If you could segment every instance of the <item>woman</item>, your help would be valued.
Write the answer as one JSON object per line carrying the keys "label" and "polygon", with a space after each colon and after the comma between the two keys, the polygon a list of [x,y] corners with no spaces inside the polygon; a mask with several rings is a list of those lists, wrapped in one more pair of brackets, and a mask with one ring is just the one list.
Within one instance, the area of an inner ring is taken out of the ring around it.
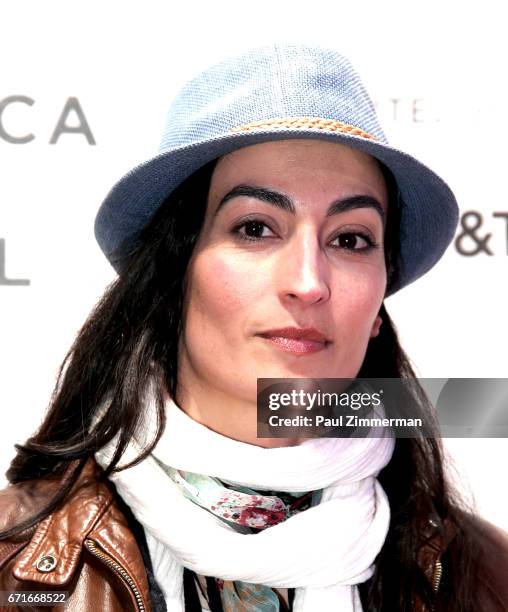
{"label": "woman", "polygon": [[[507,535],[463,510],[445,481],[438,435],[395,440],[390,431],[368,438],[256,438],[256,383],[258,378],[415,378],[382,300],[419,277],[436,263],[453,237],[458,211],[452,192],[430,169],[388,145],[367,94],[349,63],[335,52],[296,46],[275,46],[257,49],[207,70],[187,85],[173,103],[159,155],[131,172],[112,189],[97,215],[95,236],[119,274],[82,328],[62,367],[47,417],[36,434],[19,448],[6,475],[12,484],[1,495],[0,571],[3,591],[68,591],[68,610],[225,610],[230,611],[327,610],[505,610],[508,602],[504,576],[508,567]],[[431,421],[432,409],[419,385],[408,401]]]}

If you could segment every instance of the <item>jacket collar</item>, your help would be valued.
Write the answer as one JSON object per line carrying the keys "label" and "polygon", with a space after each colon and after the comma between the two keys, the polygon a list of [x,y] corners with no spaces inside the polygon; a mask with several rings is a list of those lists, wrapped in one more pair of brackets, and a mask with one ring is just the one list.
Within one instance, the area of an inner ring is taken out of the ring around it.
{"label": "jacket collar", "polygon": [[[98,467],[94,461],[89,459],[84,466],[65,504],[38,524],[28,545],[19,556],[13,571],[16,578],[45,584],[62,585],[69,581],[79,563],[84,541],[91,531],[113,502],[113,494],[107,485],[98,479],[99,474]],[[44,557],[56,559],[56,566],[50,571],[42,571]]]}
{"label": "jacket collar", "polygon": [[85,464],[64,505],[38,524],[27,546],[18,555],[13,568],[13,575],[19,580],[26,580],[36,583],[60,587],[68,583],[74,574],[82,557],[84,546],[90,550],[90,543],[97,552],[97,544],[101,555],[94,554],[110,565],[116,566],[122,578],[129,583],[130,594],[136,593],[136,597],[140,597],[142,605],[140,609],[151,610],[149,589],[145,566],[136,540],[123,514],[115,501],[115,495],[110,484],[100,479],[101,469],[92,457]]}

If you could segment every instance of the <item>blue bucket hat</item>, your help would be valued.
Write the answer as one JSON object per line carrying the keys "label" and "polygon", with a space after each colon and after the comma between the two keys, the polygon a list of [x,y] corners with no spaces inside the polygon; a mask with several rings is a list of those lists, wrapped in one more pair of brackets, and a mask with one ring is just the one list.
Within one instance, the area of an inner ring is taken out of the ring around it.
{"label": "blue bucket hat", "polygon": [[400,211],[400,260],[396,280],[389,290],[390,295],[422,276],[439,260],[453,238],[458,220],[458,207],[453,193],[443,180],[427,167],[409,155],[390,146],[377,118],[373,104],[359,77],[347,59],[335,51],[299,45],[281,45],[277,44],[254,49],[209,68],[189,82],[178,94],[169,111],[158,155],[137,166],[115,184],[100,207],[95,222],[95,236],[102,250],[115,269],[120,272],[126,259],[140,245],[140,235],[162,203],[174,189],[195,171],[208,162],[240,148],[263,142],[296,138],[320,139],[344,144],[369,154],[390,169],[396,181]]}

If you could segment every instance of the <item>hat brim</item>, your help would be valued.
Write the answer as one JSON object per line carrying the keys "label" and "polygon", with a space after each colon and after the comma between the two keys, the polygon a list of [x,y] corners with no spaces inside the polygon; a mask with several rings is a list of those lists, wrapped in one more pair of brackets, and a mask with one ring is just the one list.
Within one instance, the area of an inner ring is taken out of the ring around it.
{"label": "hat brim", "polygon": [[375,157],[390,169],[394,176],[400,193],[401,218],[400,227],[400,267],[396,282],[391,288],[390,295],[419,278],[434,266],[441,257],[453,238],[458,221],[459,212],[454,194],[445,182],[429,168],[411,156],[386,144],[361,137],[337,132],[318,131],[310,128],[271,128],[246,132],[237,132],[174,149],[160,154],[134,168],[115,184],[101,205],[95,221],[95,236],[103,252],[117,272],[121,272],[123,260],[139,245],[139,236],[159,207],[172,191],[196,170],[208,162],[240,148],[265,142],[292,139],[317,139],[345,144]]}

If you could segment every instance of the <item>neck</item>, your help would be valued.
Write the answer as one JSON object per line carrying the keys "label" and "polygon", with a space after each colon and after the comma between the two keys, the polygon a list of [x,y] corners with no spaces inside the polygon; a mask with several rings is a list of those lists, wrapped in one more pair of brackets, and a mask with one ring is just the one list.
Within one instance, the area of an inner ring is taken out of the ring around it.
{"label": "neck", "polygon": [[295,446],[303,440],[299,438],[285,438],[257,437],[257,407],[256,403],[233,397],[219,390],[187,385],[178,385],[175,402],[189,417],[217,433],[235,440],[249,444],[266,448]]}

